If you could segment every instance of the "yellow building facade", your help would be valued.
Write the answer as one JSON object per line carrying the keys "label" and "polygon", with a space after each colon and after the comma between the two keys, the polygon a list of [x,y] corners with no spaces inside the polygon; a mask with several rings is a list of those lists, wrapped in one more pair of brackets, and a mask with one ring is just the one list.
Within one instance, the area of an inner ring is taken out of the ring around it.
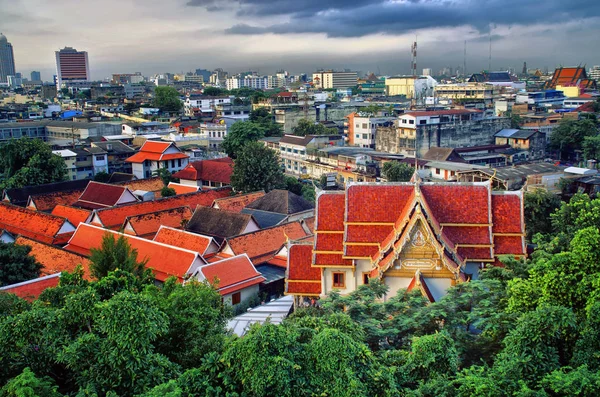
{"label": "yellow building facade", "polygon": [[385,83],[385,92],[386,96],[406,96],[406,98],[410,99],[414,98],[415,92],[415,85],[416,77],[410,76],[405,76],[401,77],[394,77],[386,78]]}

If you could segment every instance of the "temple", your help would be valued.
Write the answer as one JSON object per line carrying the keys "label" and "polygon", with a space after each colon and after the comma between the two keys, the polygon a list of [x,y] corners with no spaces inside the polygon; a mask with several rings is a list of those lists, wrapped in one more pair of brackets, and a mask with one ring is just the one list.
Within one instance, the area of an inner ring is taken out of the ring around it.
{"label": "temple", "polygon": [[291,244],[289,250],[285,292],[296,297],[296,304],[304,299],[324,296],[334,290],[346,295],[374,278],[382,279],[389,288],[386,299],[397,294],[397,290],[417,288],[432,302],[440,299],[449,287],[478,277],[478,271],[487,264],[500,265],[499,256],[508,255],[518,258],[526,255],[522,191],[493,191],[490,182],[460,183],[440,183],[408,182],[404,183],[349,183],[345,191],[323,191],[317,196],[315,234],[313,245]]}

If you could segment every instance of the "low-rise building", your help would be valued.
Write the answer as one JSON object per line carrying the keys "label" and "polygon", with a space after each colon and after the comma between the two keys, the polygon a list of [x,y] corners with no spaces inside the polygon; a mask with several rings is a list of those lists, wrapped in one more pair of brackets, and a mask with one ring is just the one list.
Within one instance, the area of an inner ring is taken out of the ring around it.
{"label": "low-rise building", "polygon": [[376,137],[377,129],[381,127],[391,127],[396,119],[395,117],[377,117],[361,113],[357,113],[352,119],[353,125],[352,132],[352,136],[348,135],[349,143],[350,145],[354,145],[365,148],[375,148]]}
{"label": "low-rise building", "polygon": [[228,157],[223,158],[197,161],[190,163],[180,171],[172,175],[176,178],[180,179],[180,183],[184,185],[196,186],[204,188],[215,188],[230,185],[231,181],[230,179],[233,172],[233,161]]}
{"label": "low-rise building", "polygon": [[194,95],[189,95],[186,99],[184,105],[185,114],[188,116],[198,116],[203,114],[216,115],[216,107],[219,105],[230,105],[232,104],[230,96],[216,96]]}
{"label": "low-rise building", "polygon": [[52,151],[52,153],[61,157],[65,163],[67,172],[67,177],[69,180],[73,180],[77,179],[77,173],[76,160],[77,154],[70,150],[64,149],[66,150],[56,150]]}
{"label": "low-rise building", "polygon": [[546,135],[540,131],[532,130],[504,129],[495,134],[495,141],[497,145],[503,145],[507,144],[520,153],[514,154],[511,162],[527,161],[545,158],[546,139]]}
{"label": "low-rise building", "polygon": [[146,141],[141,147],[139,152],[126,159],[126,162],[131,163],[133,174],[139,179],[149,178],[160,169],[165,169],[173,173],[181,170],[187,166],[189,157],[180,150],[175,144],[171,142]]}

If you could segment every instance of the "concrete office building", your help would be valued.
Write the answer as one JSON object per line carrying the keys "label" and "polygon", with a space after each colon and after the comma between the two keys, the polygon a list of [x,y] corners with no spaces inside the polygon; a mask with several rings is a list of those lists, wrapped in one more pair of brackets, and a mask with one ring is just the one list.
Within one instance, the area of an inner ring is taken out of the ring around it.
{"label": "concrete office building", "polygon": [[7,38],[0,32],[0,84],[4,84],[8,83],[8,76],[15,76],[15,66],[13,49],[12,44],[8,42]]}
{"label": "concrete office building", "polygon": [[90,80],[90,76],[88,54],[86,51],[78,51],[71,47],[65,47],[65,48],[55,52],[56,57],[57,77],[57,89],[61,89],[64,84],[68,84],[71,82],[86,82]]}
{"label": "concrete office building", "polygon": [[35,82],[42,81],[41,78],[41,73],[38,71],[32,71],[30,75],[31,79],[31,81]]}
{"label": "concrete office building", "polygon": [[357,85],[358,77],[357,72],[346,71],[342,72],[330,70],[326,71],[318,71],[313,74],[312,78],[314,87],[317,88],[327,89],[336,88],[348,88],[353,87]]}

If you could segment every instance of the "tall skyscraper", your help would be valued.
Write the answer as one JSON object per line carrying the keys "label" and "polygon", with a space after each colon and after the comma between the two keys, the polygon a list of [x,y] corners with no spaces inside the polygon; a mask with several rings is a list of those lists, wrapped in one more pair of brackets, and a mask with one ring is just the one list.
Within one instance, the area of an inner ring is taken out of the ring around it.
{"label": "tall skyscraper", "polygon": [[6,37],[0,32],[0,83],[8,83],[8,76],[15,76],[15,70],[14,55],[13,51],[12,44],[8,42]]}
{"label": "tall skyscraper", "polygon": [[38,71],[32,71],[30,77],[31,77],[31,81],[41,81],[41,73]]}
{"label": "tall skyscraper", "polygon": [[65,48],[55,52],[56,56],[57,78],[57,89],[61,89],[63,84],[70,82],[76,82],[89,81],[90,77],[88,57],[88,53],[85,51],[78,51],[71,47],[65,47]]}

